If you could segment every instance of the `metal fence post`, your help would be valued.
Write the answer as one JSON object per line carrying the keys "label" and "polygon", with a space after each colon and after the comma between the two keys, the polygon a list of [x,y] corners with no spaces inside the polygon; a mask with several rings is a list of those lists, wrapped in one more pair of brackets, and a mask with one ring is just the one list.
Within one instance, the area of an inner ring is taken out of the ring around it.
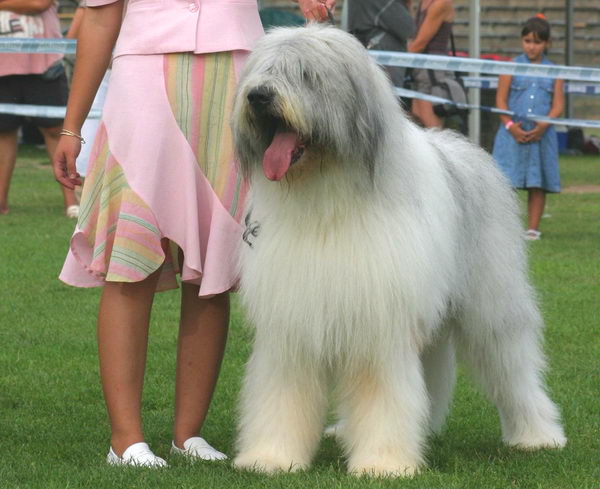
{"label": "metal fence post", "polygon": [[[479,0],[470,0],[469,17],[469,57],[478,59],[480,56],[480,4]],[[481,137],[481,122],[479,110],[471,110],[469,114],[469,137],[472,142],[479,145]],[[481,101],[480,94],[480,88],[470,88],[468,92],[469,98],[469,103],[473,105],[479,106]],[[472,73],[468,76],[477,76],[477,74]]]}

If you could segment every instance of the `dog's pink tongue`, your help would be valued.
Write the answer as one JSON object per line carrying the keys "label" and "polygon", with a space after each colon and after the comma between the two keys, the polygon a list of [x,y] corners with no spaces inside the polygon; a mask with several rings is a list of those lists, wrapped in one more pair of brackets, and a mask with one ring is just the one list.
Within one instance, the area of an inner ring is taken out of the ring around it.
{"label": "dog's pink tongue", "polygon": [[270,180],[276,181],[281,180],[290,167],[293,153],[299,143],[298,134],[292,131],[277,131],[270,145],[265,152],[263,160],[263,170],[266,177]]}

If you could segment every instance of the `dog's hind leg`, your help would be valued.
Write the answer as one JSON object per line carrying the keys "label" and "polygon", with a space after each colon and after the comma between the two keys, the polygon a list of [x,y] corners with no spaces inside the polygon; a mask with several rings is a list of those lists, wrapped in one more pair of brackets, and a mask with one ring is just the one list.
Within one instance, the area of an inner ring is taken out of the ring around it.
{"label": "dog's hind leg", "polygon": [[[541,336],[541,318],[527,287],[520,288],[513,285],[514,295],[510,289],[491,288],[501,301],[495,303],[492,298],[479,307],[466,310],[461,327],[457,328],[456,345],[461,357],[469,366],[499,410],[504,441],[509,445],[525,449],[556,448],[564,446],[566,439],[560,422],[558,409],[546,393],[543,379],[544,359],[540,346]],[[504,302],[501,296],[509,296],[508,301]]]}
{"label": "dog's hind leg", "polygon": [[447,324],[439,335],[434,338],[434,342],[426,347],[421,356],[425,380],[430,401],[430,417],[429,426],[432,433],[439,434],[442,430],[450,407],[456,379],[456,367],[455,352],[452,337],[451,325]]}
{"label": "dog's hind leg", "polygon": [[326,383],[323,372],[316,362],[303,362],[299,366],[280,352],[266,346],[257,344],[248,365],[242,391],[240,429],[238,440],[238,454],[234,461],[235,467],[271,473],[279,471],[293,471],[308,468],[321,437],[326,407]]}
{"label": "dog's hind leg", "polygon": [[338,396],[340,404],[340,413],[344,421],[339,437],[348,455],[348,471],[356,475],[362,475],[396,477],[414,475],[424,463],[423,451],[427,429],[428,407],[428,400],[420,362],[417,352],[405,350],[387,353],[387,357],[354,362],[342,371],[338,386]]}

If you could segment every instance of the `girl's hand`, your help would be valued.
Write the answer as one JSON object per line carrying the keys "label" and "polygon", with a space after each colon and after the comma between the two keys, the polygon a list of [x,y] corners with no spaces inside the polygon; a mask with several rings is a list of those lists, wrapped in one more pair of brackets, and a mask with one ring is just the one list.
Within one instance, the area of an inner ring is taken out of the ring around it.
{"label": "girl's hand", "polygon": [[82,185],[81,177],[76,169],[75,161],[81,150],[81,141],[75,137],[63,135],[59,140],[57,147],[55,151],[52,163],[55,177],[58,182],[65,187],[71,189],[78,185]]}
{"label": "girl's hand", "polygon": [[511,125],[508,131],[518,143],[525,143],[529,142],[529,132],[525,131],[521,128],[521,122],[518,122]]}
{"label": "girl's hand", "polygon": [[327,21],[329,18],[327,8],[333,13],[335,6],[335,0],[294,0],[298,3],[302,13],[306,19],[321,22]]}
{"label": "girl's hand", "polygon": [[549,123],[538,122],[534,128],[526,133],[528,138],[528,142],[535,142],[541,140],[541,139],[550,125]]}

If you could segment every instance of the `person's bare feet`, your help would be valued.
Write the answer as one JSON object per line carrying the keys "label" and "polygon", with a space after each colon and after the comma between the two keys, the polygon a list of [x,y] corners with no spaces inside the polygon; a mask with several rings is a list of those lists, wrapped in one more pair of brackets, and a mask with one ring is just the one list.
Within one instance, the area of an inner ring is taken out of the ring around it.
{"label": "person's bare feet", "polygon": [[5,215],[9,214],[9,208],[7,207],[0,207],[0,215]]}

